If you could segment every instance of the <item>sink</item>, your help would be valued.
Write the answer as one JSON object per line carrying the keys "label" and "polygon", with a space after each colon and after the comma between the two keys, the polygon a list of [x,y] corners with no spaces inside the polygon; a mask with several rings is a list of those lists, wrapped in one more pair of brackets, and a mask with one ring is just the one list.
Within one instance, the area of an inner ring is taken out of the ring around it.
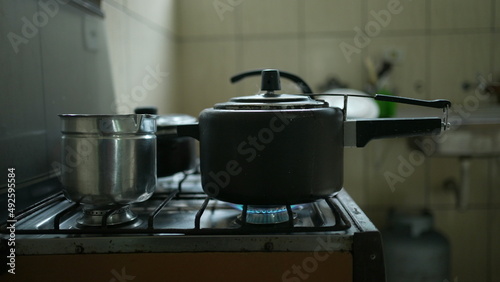
{"label": "sink", "polygon": [[424,153],[429,156],[435,155],[439,156],[460,157],[489,157],[500,156],[500,106],[490,106],[467,112],[464,108],[462,112],[451,114],[449,118],[450,125],[450,129],[437,136],[423,136],[415,138],[411,142],[412,147],[420,150]]}
{"label": "sink", "polygon": [[468,205],[469,195],[471,184],[470,168],[471,164],[471,158],[500,157],[500,106],[495,106],[481,108],[467,112],[463,106],[463,111],[455,110],[453,115],[449,115],[450,129],[439,135],[433,136],[424,136],[413,138],[410,142],[410,146],[422,152],[427,156],[454,157],[458,157],[460,161],[460,180],[448,179],[442,184],[445,189],[455,191],[457,199],[457,207],[461,209],[466,209]]}

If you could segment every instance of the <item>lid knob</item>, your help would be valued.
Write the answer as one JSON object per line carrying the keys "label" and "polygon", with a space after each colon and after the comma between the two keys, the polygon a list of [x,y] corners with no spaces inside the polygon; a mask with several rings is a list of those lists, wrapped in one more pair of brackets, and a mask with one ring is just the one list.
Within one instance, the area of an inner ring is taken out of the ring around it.
{"label": "lid knob", "polygon": [[280,82],[280,75],[279,70],[275,69],[265,69],[261,71],[263,72],[262,73],[261,90],[264,90],[268,92],[265,94],[275,94],[273,93],[275,90],[279,90],[281,89]]}

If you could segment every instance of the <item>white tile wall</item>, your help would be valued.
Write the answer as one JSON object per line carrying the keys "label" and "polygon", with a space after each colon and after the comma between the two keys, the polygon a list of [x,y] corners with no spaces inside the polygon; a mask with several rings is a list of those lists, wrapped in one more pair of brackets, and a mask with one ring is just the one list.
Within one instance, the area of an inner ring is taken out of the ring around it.
{"label": "white tile wall", "polygon": [[[293,72],[304,78],[315,89],[329,77],[335,76],[353,88],[363,89],[367,78],[363,60],[368,54],[378,63],[385,50],[395,48],[403,52],[403,60],[393,68],[390,81],[397,94],[418,98],[446,98],[460,104],[475,88],[465,91],[461,88],[464,81],[475,85],[477,73],[492,74],[500,81],[500,56],[497,51],[500,47],[500,0],[479,0],[401,1],[402,11],[391,16],[390,23],[347,59],[338,45],[343,42],[355,46],[355,28],[364,29],[369,22],[376,20],[373,14],[387,8],[388,0],[336,0],[280,1],[276,0],[240,1],[174,1],[174,37],[165,37],[167,41],[175,40],[174,49],[150,32],[138,26],[131,28],[132,21],[128,19],[116,25],[112,30],[126,30],[125,35],[111,34],[110,38],[124,36],[126,45],[118,56],[134,62],[138,69],[122,71],[123,65],[115,65],[112,69],[136,79],[141,78],[141,68],[153,62],[152,57],[162,58],[162,50],[175,55],[161,64],[176,66],[171,85],[176,93],[169,98],[175,101],[172,107],[181,112],[197,115],[202,109],[235,96],[252,94],[259,90],[259,78],[249,78],[236,85],[230,85],[228,78],[237,72],[255,68],[274,67]],[[460,281],[499,281],[500,274],[497,270],[499,247],[495,239],[500,233],[495,226],[488,233],[486,216],[494,226],[498,225],[500,198],[499,162],[490,160],[472,160],[472,177],[476,187],[471,192],[469,211],[462,212],[456,211],[454,193],[441,190],[442,180],[447,177],[458,177],[458,160],[428,158],[392,192],[385,179],[384,171],[397,171],[401,156],[406,159],[411,152],[405,139],[374,141],[365,148],[346,149],[345,154],[345,187],[379,227],[384,227],[387,211],[391,206],[428,207],[435,211],[437,227],[450,238],[452,245],[452,279],[456,278]],[[151,5],[140,7],[128,0],[125,6],[141,16],[152,14],[151,22],[171,32],[170,27]],[[139,52],[141,43],[132,44],[133,39],[145,44],[158,44],[157,48],[149,47],[150,55]],[[297,91],[284,81],[285,92]],[[214,7],[214,2],[230,5]]]}
{"label": "white tile wall", "polygon": [[426,71],[427,67],[426,56],[428,55],[426,51],[426,36],[399,36],[374,38],[371,43],[367,48],[367,56],[371,57],[375,65],[381,65],[384,59],[388,58],[388,54],[394,50],[400,53],[401,57],[394,62],[393,67],[389,74],[386,89],[390,90],[393,94],[401,96],[423,99],[428,98],[426,97],[428,86]]}
{"label": "white tile wall", "polygon": [[[424,158],[420,159],[412,150],[408,149],[407,143],[407,139],[401,138],[394,138],[396,139],[373,140],[363,149],[368,156],[367,163],[368,170],[365,175],[369,178],[365,186],[366,200],[367,205],[384,208],[392,206],[399,207],[403,206],[412,207],[421,207],[425,205],[425,168],[428,160]],[[390,184],[392,180],[397,178],[403,181],[395,181],[393,185]]]}
{"label": "white tile wall", "polygon": [[[2,149],[2,156],[0,160],[0,170],[5,171],[10,167],[16,167],[16,182],[21,183],[35,176],[42,175],[47,172],[48,161],[47,156],[46,127],[44,118],[46,114],[43,107],[38,106],[44,104],[42,54],[40,47],[41,37],[39,33],[32,36],[27,42],[13,45],[7,37],[11,32],[26,39],[23,35],[22,30],[24,22],[20,20],[24,17],[30,18],[37,12],[37,3],[33,1],[11,1],[0,2],[0,10],[9,12],[3,14],[0,20],[0,33],[4,36],[0,42],[0,102],[3,110],[0,121],[1,132],[0,137],[0,145]],[[2,186],[7,184],[7,179],[3,178],[0,182]]]}
{"label": "white tile wall", "polygon": [[[132,13],[138,15],[151,24],[156,25],[165,29],[173,33],[176,32],[175,19],[175,14],[170,12],[174,10],[175,0],[151,0],[146,3],[138,1],[123,0],[126,8]],[[122,1],[118,1],[119,4]],[[112,1],[117,1],[115,0],[109,0]]]}
{"label": "white tile wall", "polygon": [[430,5],[430,28],[435,29],[471,28],[487,28],[491,26],[492,6],[493,1],[489,0],[478,0],[474,1],[464,0],[443,0],[439,1],[429,1]]}
{"label": "white tile wall", "polygon": [[500,240],[497,239],[500,237],[500,211],[495,210],[490,212],[490,219],[488,223],[491,229],[490,237],[489,238],[490,246],[489,255],[491,259],[489,265],[489,272],[491,281],[496,281],[500,275],[500,268],[498,267],[500,264]]}
{"label": "white tile wall", "polygon": [[490,250],[488,248],[488,233],[484,231],[488,231],[487,218],[488,212],[484,210],[470,210],[463,212],[452,210],[434,210],[435,225],[436,229],[445,235],[450,242],[452,255],[451,268],[451,278],[460,281],[497,281],[497,278],[488,279],[488,254]]}
{"label": "white tile wall", "polygon": [[500,0],[495,0],[494,5],[495,7],[494,22],[496,30],[497,32],[500,28]]}
{"label": "white tile wall", "polygon": [[[494,50],[492,55],[494,60],[493,64],[494,64],[492,73],[493,77],[492,77],[494,81],[500,81],[500,53],[497,51],[500,50],[500,27],[498,27],[496,32],[491,35],[492,36],[493,44],[493,50]],[[497,22],[500,22],[500,11],[499,13],[499,17]],[[500,101],[500,97],[499,96],[498,101]],[[500,2],[499,5],[500,7]]]}
{"label": "white tile wall", "polygon": [[359,148],[346,148],[344,151],[344,187],[351,197],[355,200],[358,205],[366,205],[366,194],[364,188],[366,184],[366,177],[361,177],[367,173],[367,169],[365,163],[366,154],[363,149]]}
{"label": "white tile wall", "polygon": [[197,42],[184,42],[179,44],[181,65],[178,71],[180,71],[180,85],[178,93],[179,97],[183,101],[179,107],[180,111],[194,116],[198,116],[199,112],[206,108],[212,107],[215,103],[224,102],[235,95],[235,86],[230,84],[229,79],[236,72],[235,67],[236,53],[235,42],[231,41]]}
{"label": "white tile wall", "polygon": [[[117,110],[109,94],[114,93],[110,81],[108,47],[101,18],[93,15],[82,14],[81,9],[73,5],[61,5],[59,13],[51,19],[50,23],[44,28],[40,30],[41,46],[43,62],[43,85],[46,116],[45,123],[47,130],[47,142],[52,147],[48,149],[50,161],[59,161],[60,120],[57,114],[63,113],[82,114],[113,114]],[[92,49],[88,48],[88,42],[94,42]],[[86,29],[93,35],[86,37]],[[61,34],[67,35],[62,39]]]}
{"label": "white tile wall", "polygon": [[383,31],[390,30],[423,30],[426,26],[426,21],[425,14],[427,1],[421,1],[403,0],[397,1],[378,0],[374,1],[366,1],[367,9],[367,22],[374,21],[381,25]]}
{"label": "white tile wall", "polygon": [[[237,43],[237,73],[250,70],[268,68],[274,68],[283,70],[300,75],[299,66],[299,40],[296,38],[285,39],[287,38],[273,40],[273,44],[269,44],[268,39],[258,38],[260,39],[243,39]],[[240,96],[256,94],[260,91],[260,76],[246,78],[238,83],[232,88],[232,96]],[[300,89],[293,83],[286,79],[281,79],[281,93],[300,93]],[[229,76],[222,81],[228,84]]]}
{"label": "white tile wall", "polygon": [[113,42],[122,47],[118,48],[114,48],[109,52],[111,64],[115,96],[122,93],[126,93],[128,88],[128,74],[129,70],[128,66],[128,53],[130,52],[128,44],[125,44],[129,38],[128,32],[130,23],[129,18],[125,12],[125,8],[123,5],[122,1],[102,1],[102,7],[106,14],[106,25],[107,37],[110,47],[113,47]]}
{"label": "white tile wall", "polygon": [[[234,7],[229,5],[227,1],[210,1],[188,0],[182,1],[175,1],[178,6],[177,13],[178,11],[177,19],[178,33],[183,37],[199,36],[201,37],[234,35],[236,30],[236,16],[235,9],[240,9],[238,6]],[[213,5],[216,3],[222,3],[227,5]],[[241,1],[233,1],[236,3],[241,3]]]}
{"label": "white tile wall", "polygon": [[[160,113],[165,113],[172,112],[175,108],[176,94],[170,86],[173,69],[171,65],[174,52],[174,43],[167,40],[156,31],[141,23],[131,23],[129,30],[129,35],[131,39],[129,43],[129,65],[134,67],[129,68],[128,84],[128,88],[125,93],[120,93],[129,97],[130,105],[132,107],[152,105],[157,106]],[[138,94],[145,89],[145,93]],[[147,43],[146,47],[143,45]]]}
{"label": "white tile wall", "polygon": [[491,60],[492,56],[491,45],[491,35],[487,34],[468,34],[436,35],[430,37],[430,68],[429,72],[430,78],[430,97],[438,97],[448,99],[455,103],[462,103],[467,96],[474,94],[474,87],[467,91],[462,90],[462,83],[467,82],[476,85],[477,81],[475,76],[479,73],[486,74],[491,72]]}
{"label": "white tile wall", "polygon": [[309,0],[304,2],[304,29],[306,33],[325,32],[331,32],[344,31],[353,32],[353,28],[357,27],[361,28],[362,20],[362,10],[363,1],[357,0]]}
{"label": "white tile wall", "polygon": [[489,159],[489,174],[490,172],[488,179],[490,179],[491,183],[491,189],[490,200],[492,205],[496,207],[500,206],[500,173],[499,175],[500,167],[500,157],[495,158]]}
{"label": "white tile wall", "polygon": [[349,44],[354,44],[351,37],[323,37],[319,38],[311,37],[305,39],[304,46],[304,65],[305,67],[304,76],[314,89],[318,92],[318,86],[323,84],[329,79],[334,77],[353,88],[362,89],[363,85],[363,79],[365,76],[365,70],[363,67],[363,54],[361,49],[359,54],[356,53],[345,55],[342,51],[340,44],[347,42]]}
{"label": "white tile wall", "polygon": [[251,1],[243,1],[240,6],[235,7],[241,14],[241,34],[246,35],[250,35],[252,34],[261,36],[263,35],[292,33],[293,34],[297,33],[299,26],[298,10],[299,4],[297,0],[255,0]]}
{"label": "white tile wall", "polygon": [[174,68],[176,64],[176,46],[173,21],[170,15],[175,4],[171,1],[155,1],[145,5],[140,5],[132,1],[125,1],[105,0],[102,5],[107,17],[107,29],[112,67],[113,78],[117,103],[117,109],[119,113],[132,113],[136,107],[147,106],[156,106],[160,114],[171,113],[178,110],[177,103],[176,86]]}
{"label": "white tile wall", "polygon": [[[449,208],[454,208],[457,204],[457,198],[455,194],[455,191],[446,189],[444,186],[445,181],[452,180],[458,185],[462,185],[460,169],[461,169],[460,162],[457,158],[430,158],[430,162],[429,167],[430,171],[429,175],[431,192],[430,203],[432,207],[443,207],[443,205]],[[489,160],[485,159],[472,159],[470,162],[470,181],[471,185],[469,191],[469,196],[467,200],[469,207],[480,206],[486,206],[489,201],[490,182],[489,181]],[[447,168],[444,170],[441,168]]]}

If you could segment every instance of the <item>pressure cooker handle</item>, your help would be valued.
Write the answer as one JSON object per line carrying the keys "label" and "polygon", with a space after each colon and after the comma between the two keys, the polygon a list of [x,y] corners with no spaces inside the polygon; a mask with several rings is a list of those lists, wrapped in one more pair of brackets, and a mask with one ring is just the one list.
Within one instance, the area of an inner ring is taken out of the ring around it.
{"label": "pressure cooker handle", "polygon": [[[344,120],[344,146],[349,147],[364,147],[370,140],[374,139],[396,137],[405,137],[435,134],[440,133],[442,129],[446,130],[448,127],[448,110],[451,106],[451,102],[443,99],[437,100],[422,100],[404,97],[376,94],[374,99],[379,101],[394,102],[436,108],[442,108],[444,112],[444,121],[440,118],[435,117],[421,118],[404,118],[400,119],[396,118],[384,119]],[[344,99],[344,110],[346,107],[346,96]]]}
{"label": "pressure cooker handle", "polygon": [[451,102],[447,100],[442,99],[434,100],[423,100],[404,97],[397,96],[393,96],[380,94],[376,94],[374,98],[374,99],[379,101],[394,102],[414,105],[421,106],[436,108],[446,108],[451,106]]}
{"label": "pressure cooker handle", "polygon": [[186,136],[194,138],[198,140],[199,140],[200,136],[199,128],[199,124],[197,123],[193,123],[195,124],[188,124],[180,125],[176,126],[177,135],[180,137],[184,137]]}
{"label": "pressure cooker handle", "polygon": [[[293,74],[285,71],[279,70],[280,76],[288,79],[292,81],[299,86],[299,87],[304,94],[311,94],[313,93],[309,85],[301,78],[296,75]],[[233,83],[237,82],[244,78],[252,76],[261,76],[262,72],[266,69],[257,69],[259,70],[255,70],[243,72],[233,76],[230,80],[232,84]]]}
{"label": "pressure cooker handle", "polygon": [[431,117],[426,118],[410,118],[396,119],[398,118],[355,120],[350,120],[344,121],[344,147],[364,147],[370,140],[375,139],[398,137],[405,137],[435,134],[441,132],[442,126],[442,122],[441,118]]}

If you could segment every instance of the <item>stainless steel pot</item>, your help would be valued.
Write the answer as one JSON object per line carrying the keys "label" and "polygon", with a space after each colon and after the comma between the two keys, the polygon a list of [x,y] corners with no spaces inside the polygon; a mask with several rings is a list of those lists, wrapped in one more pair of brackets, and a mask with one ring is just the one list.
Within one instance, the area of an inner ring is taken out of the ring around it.
{"label": "stainless steel pot", "polygon": [[93,209],[99,209],[103,210],[147,200],[155,190],[156,184],[156,121],[153,116],[140,114],[120,115],[85,115],[64,114],[60,115],[62,123],[62,159],[61,180],[65,196],[70,200],[87,206]]}

